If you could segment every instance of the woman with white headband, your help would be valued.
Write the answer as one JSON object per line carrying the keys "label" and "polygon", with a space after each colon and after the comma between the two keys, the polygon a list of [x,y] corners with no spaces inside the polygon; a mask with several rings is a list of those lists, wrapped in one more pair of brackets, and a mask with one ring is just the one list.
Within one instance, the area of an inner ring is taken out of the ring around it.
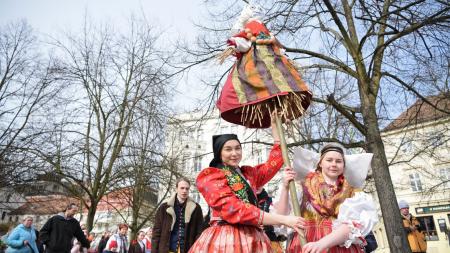
{"label": "woman with white headband", "polygon": [[373,154],[345,155],[344,149],[340,144],[326,144],[319,154],[305,149],[300,148],[294,151],[294,170],[289,169],[285,170],[284,181],[278,199],[274,204],[274,208],[277,213],[285,215],[290,213],[288,181],[295,180],[300,183],[302,191],[298,194],[300,203],[301,215],[305,220],[304,231],[307,243],[301,246],[298,233],[294,233],[292,240],[287,244],[287,252],[318,253],[328,252],[333,253],[364,253],[363,248],[365,243],[364,236],[370,232],[377,220],[376,209],[369,196],[361,192],[355,193],[355,188],[361,188],[367,175],[371,160]]}

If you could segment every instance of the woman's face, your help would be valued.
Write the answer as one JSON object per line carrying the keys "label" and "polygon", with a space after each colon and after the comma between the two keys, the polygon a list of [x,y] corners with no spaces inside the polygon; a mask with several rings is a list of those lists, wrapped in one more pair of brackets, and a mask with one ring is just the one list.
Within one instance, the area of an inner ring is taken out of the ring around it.
{"label": "woman's face", "polygon": [[238,167],[242,157],[242,151],[240,143],[236,140],[228,140],[224,145],[221,151],[221,159],[224,164],[227,165],[234,167]]}
{"label": "woman's face", "polygon": [[23,224],[24,226],[29,228],[29,226],[30,228],[33,222],[33,219],[31,218],[26,218],[28,219],[24,220]]}
{"label": "woman's face", "polygon": [[145,237],[145,233],[141,231],[142,232],[139,232],[138,236],[138,240],[142,241],[142,239],[143,241]]}
{"label": "woman's face", "polygon": [[119,234],[124,235],[126,235],[128,231],[128,227],[123,227],[119,230]]}
{"label": "woman's face", "polygon": [[344,160],[342,154],[338,152],[334,151],[329,151],[324,154],[324,156],[319,165],[322,171],[322,175],[327,179],[331,181],[335,181],[344,171]]}

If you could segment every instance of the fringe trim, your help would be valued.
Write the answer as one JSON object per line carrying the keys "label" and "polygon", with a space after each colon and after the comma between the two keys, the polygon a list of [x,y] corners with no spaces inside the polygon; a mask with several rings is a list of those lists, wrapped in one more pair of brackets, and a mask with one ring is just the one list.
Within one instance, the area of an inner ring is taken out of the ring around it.
{"label": "fringe trim", "polygon": [[255,125],[257,122],[261,128],[262,126],[262,119],[268,115],[270,115],[275,110],[281,114],[281,118],[282,122],[286,122],[288,120],[292,120],[301,116],[305,113],[306,109],[303,105],[307,100],[309,106],[310,93],[307,94],[291,92],[285,95],[276,96],[258,103],[246,105],[239,109],[234,112],[238,112],[242,109],[241,118],[240,120],[243,126]]}

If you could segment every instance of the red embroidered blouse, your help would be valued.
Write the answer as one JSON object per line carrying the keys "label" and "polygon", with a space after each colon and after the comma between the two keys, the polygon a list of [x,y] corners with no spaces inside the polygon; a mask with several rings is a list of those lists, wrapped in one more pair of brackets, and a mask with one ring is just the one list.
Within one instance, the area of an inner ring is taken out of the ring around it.
{"label": "red embroidered blouse", "polygon": [[[201,171],[196,180],[197,187],[212,210],[211,217],[219,217],[223,220],[231,224],[241,224],[258,226],[262,223],[263,211],[251,204],[246,203],[239,199],[229,185],[226,176],[222,170],[214,167],[210,167]],[[254,167],[248,166],[243,166],[240,168],[244,176],[249,183],[253,191],[256,192],[256,189],[266,184],[279,171],[283,164],[283,160],[280,145],[275,143],[270,153],[268,160],[264,163]]]}

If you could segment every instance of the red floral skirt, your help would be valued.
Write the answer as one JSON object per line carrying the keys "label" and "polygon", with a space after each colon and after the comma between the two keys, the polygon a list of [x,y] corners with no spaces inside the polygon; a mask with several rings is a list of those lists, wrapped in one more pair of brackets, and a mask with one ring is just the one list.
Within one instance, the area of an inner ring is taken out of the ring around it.
{"label": "red floral skirt", "polygon": [[[325,236],[331,233],[332,229],[332,222],[328,220],[324,220],[319,224],[314,221],[306,221],[305,228],[304,230],[307,243],[308,242],[314,242],[319,240]],[[339,246],[335,246],[329,249],[329,252],[325,251],[322,253],[364,253],[363,249],[358,245],[353,244],[348,248]],[[293,238],[287,246],[286,253],[302,253],[302,246],[299,238],[298,233],[295,233]]]}
{"label": "red floral skirt", "polygon": [[189,250],[189,253],[208,253],[212,252],[217,253],[272,253],[271,242],[262,229],[252,226],[237,224],[224,224],[220,225],[215,222],[204,231]]}

